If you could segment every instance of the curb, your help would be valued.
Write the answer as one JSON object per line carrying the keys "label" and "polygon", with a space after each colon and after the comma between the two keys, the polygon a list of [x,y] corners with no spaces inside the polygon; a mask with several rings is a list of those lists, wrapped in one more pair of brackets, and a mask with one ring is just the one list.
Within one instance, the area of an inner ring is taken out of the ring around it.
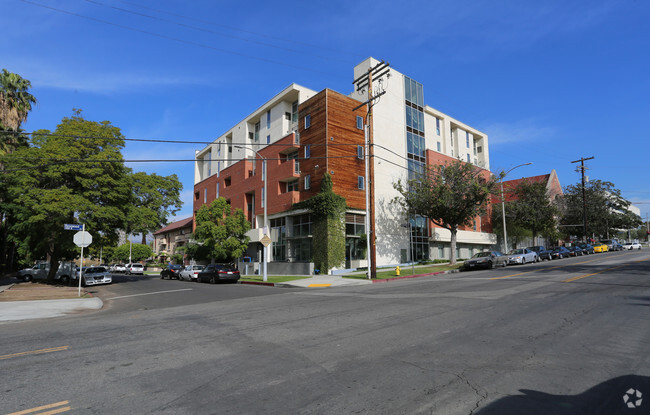
{"label": "curb", "polygon": [[12,288],[15,284],[16,283],[14,283],[4,286],[0,286],[0,293],[4,291],[5,290]]}
{"label": "curb", "polygon": [[254,285],[269,286],[274,287],[279,286],[275,283],[267,282],[263,282],[245,281],[238,281],[238,284],[245,285]]}
{"label": "curb", "polygon": [[372,280],[373,284],[377,283],[381,283],[400,280],[416,278],[431,276],[456,273],[460,271],[456,269],[456,270],[441,271],[437,272],[421,274],[412,275],[406,276],[402,276],[393,278],[381,279]]}

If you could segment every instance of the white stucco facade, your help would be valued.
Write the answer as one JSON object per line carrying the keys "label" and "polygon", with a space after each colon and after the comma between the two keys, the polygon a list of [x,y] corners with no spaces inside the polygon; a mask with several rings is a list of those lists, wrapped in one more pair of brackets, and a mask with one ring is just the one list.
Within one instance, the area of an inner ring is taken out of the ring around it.
{"label": "white stucco facade", "polygon": [[[373,123],[375,195],[377,266],[390,265],[404,262],[405,251],[410,258],[411,243],[408,227],[403,226],[408,222],[400,208],[391,202],[400,195],[392,185],[398,180],[407,181],[408,167],[408,153],[414,151],[408,149],[407,131],[406,76],[391,68],[389,77],[385,76],[373,81],[374,92],[385,91],[373,107]],[[446,156],[472,163],[486,170],[490,167],[489,160],[488,135],[423,103],[426,94],[426,88],[422,87],[425,95],[417,98],[421,103],[421,112],[418,130],[423,133],[425,149],[434,151]],[[475,232],[467,231],[458,231],[458,257],[468,257],[470,253],[487,248],[496,243],[496,235],[480,231]],[[447,229],[432,228],[427,243],[428,259],[449,258],[450,233]],[[368,58],[354,68],[354,79],[357,79],[381,62],[373,58]],[[349,96],[362,102],[367,100],[367,91],[353,91]]]}

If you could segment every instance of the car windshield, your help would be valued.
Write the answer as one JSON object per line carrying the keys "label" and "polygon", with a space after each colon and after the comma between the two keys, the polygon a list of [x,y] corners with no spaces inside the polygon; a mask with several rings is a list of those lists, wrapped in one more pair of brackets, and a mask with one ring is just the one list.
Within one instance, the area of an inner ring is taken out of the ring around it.
{"label": "car windshield", "polygon": [[525,253],[523,249],[517,249],[513,250],[508,254],[512,255],[516,255],[523,254]]}
{"label": "car windshield", "polygon": [[473,254],[475,255],[471,258],[479,258],[492,256],[490,252],[479,252],[481,253]]}

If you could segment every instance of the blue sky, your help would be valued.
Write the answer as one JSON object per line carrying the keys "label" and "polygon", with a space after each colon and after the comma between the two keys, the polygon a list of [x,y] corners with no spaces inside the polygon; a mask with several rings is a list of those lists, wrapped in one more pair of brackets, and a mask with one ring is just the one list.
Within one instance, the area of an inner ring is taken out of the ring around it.
{"label": "blue sky", "polygon": [[[0,66],[31,80],[33,94],[39,101],[23,128],[28,131],[44,128],[53,130],[63,117],[72,115],[72,108],[81,108],[87,120],[109,120],[129,138],[210,142],[292,82],[319,91],[327,87],[345,94],[352,92],[353,66],[370,56],[388,61],[393,68],[424,84],[425,103],[489,134],[491,170],[497,172],[527,162],[534,163],[511,172],[511,178],[545,174],[555,169],[563,186],[580,181],[572,160],[594,156],[587,164],[589,177],[613,182],[627,199],[637,203],[643,217],[650,212],[650,164],[648,160],[650,134],[644,125],[650,117],[650,3],[641,0],[535,1],[480,1],[452,0],[430,1],[265,1],[237,2],[162,0],[154,2],[142,0],[0,0]],[[202,144],[170,144],[129,142],[123,152],[126,159],[191,159]],[[129,163],[134,170],[179,175],[184,185],[184,205],[177,218],[192,216],[193,163],[189,162]]]}

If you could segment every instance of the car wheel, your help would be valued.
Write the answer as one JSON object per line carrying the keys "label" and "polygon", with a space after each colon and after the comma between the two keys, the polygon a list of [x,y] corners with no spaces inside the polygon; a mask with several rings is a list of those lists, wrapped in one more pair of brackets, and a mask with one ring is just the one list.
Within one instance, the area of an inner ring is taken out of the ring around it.
{"label": "car wheel", "polygon": [[26,275],[24,276],[23,277],[23,281],[26,282],[31,282],[33,278],[31,275]]}
{"label": "car wheel", "polygon": [[86,282],[85,278],[82,278],[81,283],[81,284],[84,288],[86,286]]}
{"label": "car wheel", "polygon": [[70,279],[68,276],[62,276],[60,280],[63,285],[69,285]]}
{"label": "car wheel", "polygon": [[487,267],[489,269],[493,269],[493,265],[492,261],[489,261]]}
{"label": "car wheel", "polygon": [[215,284],[216,282],[215,277],[213,276],[211,277],[210,278],[209,283],[211,284]]}
{"label": "car wheel", "polygon": [[524,258],[522,258],[522,265],[526,264],[526,259]]}
{"label": "car wheel", "polygon": [[507,267],[508,263],[507,261],[504,261],[502,267],[503,265],[503,268]]}

